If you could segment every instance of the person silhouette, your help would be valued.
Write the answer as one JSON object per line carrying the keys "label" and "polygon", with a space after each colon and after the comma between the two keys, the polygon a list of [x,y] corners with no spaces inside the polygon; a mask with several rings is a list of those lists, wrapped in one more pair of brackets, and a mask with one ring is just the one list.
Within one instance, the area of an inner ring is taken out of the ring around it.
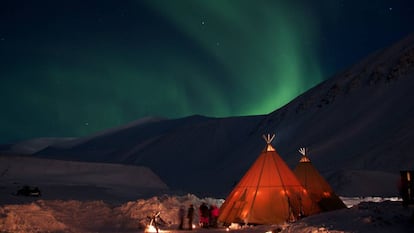
{"label": "person silhouette", "polygon": [[179,230],[183,230],[183,226],[184,222],[185,211],[183,206],[180,206],[180,208],[178,212],[179,224],[178,230],[179,228]]}
{"label": "person silhouette", "polygon": [[192,226],[193,222],[194,212],[194,208],[193,204],[190,204],[190,207],[188,208],[187,215],[188,220],[189,230],[192,230],[193,228]]}

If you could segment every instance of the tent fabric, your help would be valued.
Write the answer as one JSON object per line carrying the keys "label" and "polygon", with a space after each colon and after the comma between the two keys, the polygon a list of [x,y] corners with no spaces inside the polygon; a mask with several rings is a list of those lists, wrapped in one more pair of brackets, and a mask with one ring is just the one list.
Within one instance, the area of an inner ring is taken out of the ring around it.
{"label": "tent fabric", "polygon": [[317,203],[321,211],[330,211],[339,209],[346,208],[346,206],[339,197],[335,194],[333,190],[329,184],[312,164],[310,160],[306,154],[303,154],[298,164],[294,170],[296,176],[307,191],[312,200]]}
{"label": "tent fabric", "polygon": [[245,174],[226,199],[220,209],[219,221],[225,224],[237,223],[248,224],[279,224],[296,220],[302,216],[309,215],[319,212],[318,207],[312,201],[304,188],[291,170],[281,158],[269,141],[265,148],[253,164]]}

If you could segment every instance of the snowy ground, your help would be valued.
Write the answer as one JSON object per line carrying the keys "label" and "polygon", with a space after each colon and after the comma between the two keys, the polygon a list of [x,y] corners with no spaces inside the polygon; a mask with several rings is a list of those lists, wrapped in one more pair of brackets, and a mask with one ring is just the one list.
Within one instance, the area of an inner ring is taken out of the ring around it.
{"label": "snowy ground", "polygon": [[[60,232],[64,233],[75,232],[143,232],[147,223],[147,217],[157,211],[161,211],[161,217],[168,223],[160,227],[162,231],[171,232],[177,232],[178,217],[178,210],[181,205],[187,208],[191,203],[198,207],[202,202],[219,205],[224,201],[220,199],[208,198],[201,199],[193,195],[189,194],[182,196],[171,196],[167,195],[132,201],[119,205],[109,204],[102,201],[54,200],[34,200],[30,203],[7,205],[0,206],[0,233],[24,232],[28,233],[41,232]],[[343,198],[344,202],[351,208],[311,216],[291,224],[281,225],[248,227],[241,229],[230,229],[230,231],[240,233],[249,232],[253,233],[278,232],[312,233],[325,232],[339,233],[358,232],[378,233],[387,232],[414,232],[414,223],[410,219],[413,209],[403,208],[400,201],[396,198],[391,199],[373,198],[362,199],[358,198]],[[226,232],[226,228],[203,229],[197,228],[192,232]],[[197,215],[194,222],[198,222],[198,215]]]}
{"label": "snowy ground", "polygon": [[[170,189],[150,170],[144,167],[109,164],[50,160],[25,157],[14,157],[0,156],[0,233],[33,233],[48,232],[73,233],[96,232],[110,233],[144,232],[145,226],[148,222],[147,217],[159,211],[167,224],[161,227],[162,231],[176,232],[178,221],[178,211],[181,205],[186,209],[191,204],[197,207],[203,202],[220,206],[224,200],[213,198],[199,198],[193,194],[179,195]],[[287,225],[279,226],[260,226],[248,228],[229,230],[238,233],[265,233],[269,231],[297,232],[302,233],[333,232],[337,233],[360,232],[373,232],[377,233],[388,232],[414,232],[414,223],[409,222],[413,210],[403,208],[398,198],[342,198],[348,209],[315,215]],[[14,195],[18,188],[25,184],[41,187],[42,194],[41,198],[18,196]],[[226,228],[210,229],[201,229],[197,228],[192,232],[225,232]],[[367,181],[360,186],[370,187]],[[198,212],[193,222],[198,223]],[[389,189],[385,184],[383,189]]]}

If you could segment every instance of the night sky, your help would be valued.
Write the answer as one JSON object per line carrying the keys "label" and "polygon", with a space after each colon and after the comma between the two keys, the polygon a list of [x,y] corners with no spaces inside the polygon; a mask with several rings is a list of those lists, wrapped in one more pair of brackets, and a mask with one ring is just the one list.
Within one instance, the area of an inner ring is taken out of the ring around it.
{"label": "night sky", "polygon": [[152,116],[175,118],[198,114],[216,117],[265,114],[275,110],[310,88],[356,62],[373,51],[385,47],[414,32],[414,1],[349,1],[345,0],[307,1],[290,0],[286,1],[238,0],[189,0],[141,1],[69,0],[31,1],[8,0],[0,2],[0,144],[33,137],[61,137],[83,136],[105,129],[118,126],[143,117]]}

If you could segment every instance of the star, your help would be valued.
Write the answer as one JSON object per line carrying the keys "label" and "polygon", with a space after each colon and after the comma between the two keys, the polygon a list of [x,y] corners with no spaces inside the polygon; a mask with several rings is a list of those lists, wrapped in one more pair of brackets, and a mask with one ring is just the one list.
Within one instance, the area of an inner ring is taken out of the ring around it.
{"label": "star", "polygon": [[388,9],[391,11],[394,9],[391,7]]}
{"label": "star", "polygon": [[90,124],[87,122],[85,122],[85,126],[88,126]]}

